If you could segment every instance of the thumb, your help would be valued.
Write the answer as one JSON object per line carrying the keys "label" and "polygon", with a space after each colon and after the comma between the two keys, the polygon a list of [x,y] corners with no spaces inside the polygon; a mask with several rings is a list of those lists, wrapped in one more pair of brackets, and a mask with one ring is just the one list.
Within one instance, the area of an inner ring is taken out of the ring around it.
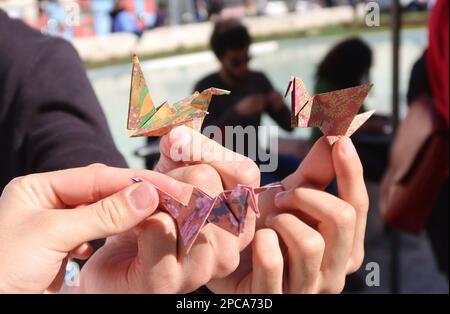
{"label": "thumb", "polygon": [[75,209],[67,210],[49,210],[47,220],[53,230],[52,235],[56,235],[59,239],[63,246],[57,249],[68,252],[85,242],[114,235],[128,230],[135,226],[152,214],[158,206],[159,199],[156,190],[150,183],[144,181],[132,185],[119,192],[90,205]]}

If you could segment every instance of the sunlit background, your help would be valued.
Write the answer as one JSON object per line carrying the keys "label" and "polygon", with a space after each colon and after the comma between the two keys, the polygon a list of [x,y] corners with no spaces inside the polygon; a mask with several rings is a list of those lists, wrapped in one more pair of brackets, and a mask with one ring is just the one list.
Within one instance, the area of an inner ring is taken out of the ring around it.
{"label": "sunlit background", "polygon": [[[131,167],[143,168],[144,160],[133,153],[145,144],[144,138],[131,139],[127,137],[126,124],[131,72],[130,55],[136,51],[140,57],[142,68],[155,102],[162,103],[166,100],[173,102],[190,95],[196,82],[206,75],[219,69],[219,64],[213,53],[209,51],[208,42],[214,20],[226,17],[240,18],[249,29],[254,41],[251,47],[251,68],[264,72],[279,91],[283,92],[291,75],[303,78],[309,90],[313,90],[315,68],[331,47],[345,38],[359,36],[372,48],[374,60],[369,79],[375,85],[367,100],[367,107],[387,116],[392,113],[392,17],[390,13],[393,0],[368,1],[348,0],[292,0],[280,1],[258,0],[231,0],[227,1],[207,0],[84,0],[77,1],[0,0],[0,8],[5,10],[10,16],[21,19],[38,30],[53,36],[60,36],[72,42],[86,65],[88,75],[106,115],[114,140]],[[427,45],[427,23],[429,12],[435,1],[419,0],[401,0],[402,20],[399,73],[400,117],[406,114],[406,94],[410,73],[414,63],[422,54]],[[448,292],[448,280],[438,272],[427,238],[423,234],[418,237],[403,235],[401,274],[401,292]],[[381,287],[363,289],[357,292],[391,293],[389,240],[384,233],[383,226],[377,214],[378,184],[369,185],[372,212],[369,221],[366,243],[368,247],[366,260],[379,262],[383,270]],[[131,29],[121,29],[115,26],[118,5],[125,7],[137,17],[138,25]],[[280,131],[281,136],[288,138],[306,138],[311,130],[298,129],[290,134]],[[379,23],[375,25],[367,17],[369,13],[378,13]],[[262,125],[274,125],[273,121],[265,115]],[[370,11],[374,2],[378,11]]]}

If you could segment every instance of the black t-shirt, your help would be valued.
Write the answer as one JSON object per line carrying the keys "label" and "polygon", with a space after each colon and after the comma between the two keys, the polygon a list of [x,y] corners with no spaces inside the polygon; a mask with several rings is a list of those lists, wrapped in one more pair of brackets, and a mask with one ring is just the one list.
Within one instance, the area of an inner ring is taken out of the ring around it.
{"label": "black t-shirt", "polygon": [[0,190],[13,178],[32,173],[56,170],[88,165],[97,162],[104,163],[112,166],[125,167],[126,163],[114,144],[103,113],[85,72],[84,66],[74,48],[65,40],[47,36],[25,25],[22,21],[11,19],[0,9]]}
{"label": "black t-shirt", "polygon": [[[268,79],[263,73],[251,71],[245,80],[242,80],[238,85],[231,86],[224,81],[219,73],[213,73],[204,78],[196,84],[195,91],[201,91],[210,87],[215,87],[231,91],[231,95],[217,97],[213,97],[208,109],[209,113],[206,117],[203,124],[203,129],[209,125],[218,126],[222,131],[222,135],[221,144],[232,150],[249,157],[253,156],[254,162],[260,163],[259,153],[255,156],[249,152],[250,147],[259,147],[258,128],[261,122],[262,113],[250,116],[240,116],[234,109],[237,103],[247,97],[261,94],[266,95],[275,90]],[[243,128],[250,126],[254,127],[256,132],[256,146],[250,145],[248,137],[244,137],[244,147],[240,148],[237,147],[237,138],[233,139],[233,146],[225,140],[225,136],[224,127],[229,126],[235,127],[240,126]],[[281,127],[286,130],[291,130],[290,121],[290,110],[285,106],[281,109],[276,111],[272,109],[272,106],[267,106],[266,111],[275,121]]]}
{"label": "black t-shirt", "polygon": [[[261,114],[252,116],[239,116],[233,109],[238,102],[248,96],[263,94],[267,94],[275,90],[266,76],[260,72],[250,72],[249,76],[237,86],[229,86],[221,77],[218,73],[214,73],[207,76],[198,82],[195,87],[195,91],[201,91],[210,87],[215,87],[231,91],[231,94],[227,96],[213,97],[208,110],[209,112],[205,119],[203,126],[214,125],[221,127],[228,126],[252,126],[256,127],[260,125],[261,119]],[[287,130],[291,130],[290,123],[290,112],[287,107],[275,113],[269,105],[266,112],[283,128]]]}

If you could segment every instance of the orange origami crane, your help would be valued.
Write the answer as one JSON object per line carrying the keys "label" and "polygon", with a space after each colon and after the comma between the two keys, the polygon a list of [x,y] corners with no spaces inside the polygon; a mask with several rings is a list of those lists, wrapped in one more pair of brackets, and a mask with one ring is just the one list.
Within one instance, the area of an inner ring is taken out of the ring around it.
{"label": "orange origami crane", "polygon": [[309,95],[304,83],[300,78],[292,77],[287,88],[286,95],[291,94],[291,126],[301,128],[318,127],[327,138],[331,145],[342,136],[350,136],[371,117],[375,110],[368,111],[360,114],[357,114],[373,84],[366,84],[350,88],[319,94],[312,96]]}
{"label": "orange origami crane", "polygon": [[[237,236],[244,231],[248,208],[253,210],[258,217],[259,211],[256,200],[256,195],[269,189],[282,188],[281,184],[276,183],[260,187],[240,185],[231,190],[227,190],[213,197],[194,186],[188,203],[181,202],[171,195],[164,192],[156,187],[159,197],[159,207],[167,212],[175,219],[180,237],[180,242],[186,253],[188,253],[201,230],[206,224],[211,223]],[[161,136],[169,132],[173,128],[180,125],[187,125],[199,131],[213,95],[220,95],[229,94],[228,91],[215,88],[210,88],[200,93],[196,92],[191,96],[172,105],[166,102],[158,108],[155,108],[143,75],[137,56],[134,55],[129,108],[127,128],[130,136]],[[134,178],[132,182],[139,182],[144,179]]]}
{"label": "orange origami crane", "polygon": [[157,108],[155,107],[148,88],[137,56],[133,54],[132,61],[133,65],[128,118],[127,128],[131,137],[146,136],[163,136],[176,126],[185,125],[195,129],[200,130],[202,123],[207,112],[208,107],[213,95],[223,95],[231,93],[225,90],[214,88],[210,88],[200,93],[196,92],[192,95],[172,105],[166,102]]}

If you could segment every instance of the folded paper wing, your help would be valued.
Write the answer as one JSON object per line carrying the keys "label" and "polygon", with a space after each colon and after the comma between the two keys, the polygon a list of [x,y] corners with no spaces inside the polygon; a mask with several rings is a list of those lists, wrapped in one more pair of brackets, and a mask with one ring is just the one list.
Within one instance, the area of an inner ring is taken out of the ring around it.
{"label": "folded paper wing", "polygon": [[306,88],[304,83],[300,78],[292,77],[287,88],[286,95],[291,94],[291,123],[293,127],[307,128],[310,127],[318,127],[327,138],[331,144],[338,140],[342,136],[350,136],[361,126],[366,122],[375,111],[373,110],[361,114],[357,114],[370,90],[373,85],[368,83],[360,86],[319,94],[314,96],[310,96]]}
{"label": "folded paper wing", "polygon": [[196,92],[192,95],[172,105],[166,101],[156,109],[147,85],[137,56],[133,55],[132,60],[133,66],[131,83],[129,107],[127,128],[131,137],[144,136],[161,136],[167,133],[173,128],[180,125],[186,125],[195,129],[200,130],[204,118],[207,113],[208,107],[213,95],[222,95],[229,94],[229,91],[215,88],[210,88],[201,92]]}
{"label": "folded paper wing", "polygon": [[[233,190],[224,191],[215,197],[210,196],[198,188],[194,187],[188,202],[184,203],[156,187],[159,195],[159,207],[169,213],[176,221],[179,237],[186,253],[190,250],[198,235],[205,224],[212,223],[237,236],[244,231],[248,208],[251,208],[259,217],[259,212],[256,200],[256,194],[271,188],[281,187],[281,184],[274,184],[256,188],[249,186],[239,185]],[[192,95],[172,105],[165,101],[159,108],[155,107],[149,90],[145,81],[138,58],[134,54],[129,107],[127,128],[130,136],[161,136],[167,133],[173,128],[180,125],[186,125],[199,131],[213,95],[229,95],[228,91],[215,88],[210,88],[200,93],[196,92]],[[136,183],[141,179],[134,179]]]}
{"label": "folded paper wing", "polygon": [[[281,188],[281,183],[276,183],[257,188],[244,185],[239,185],[233,190],[224,191],[215,197],[212,197],[198,188],[194,187],[188,202],[184,204],[165,192],[156,187],[159,195],[159,207],[167,212],[175,219],[181,242],[186,253],[188,253],[204,225],[208,223],[212,223],[236,236],[244,232],[245,220],[247,216],[247,209],[250,207],[259,217],[259,212],[256,202],[256,194],[272,188]],[[134,182],[139,182],[141,179],[133,179]]]}
{"label": "folded paper wing", "polygon": [[206,223],[212,223],[236,236],[244,232],[245,220],[247,216],[247,209],[250,207],[259,217],[259,213],[256,202],[256,194],[272,188],[281,187],[281,184],[273,184],[258,188],[243,185],[239,185],[233,190],[225,191],[213,198],[197,188],[194,188],[187,206],[162,191],[158,190],[160,197],[160,207],[170,213],[176,221],[179,232],[185,251],[189,252],[199,233]]}

